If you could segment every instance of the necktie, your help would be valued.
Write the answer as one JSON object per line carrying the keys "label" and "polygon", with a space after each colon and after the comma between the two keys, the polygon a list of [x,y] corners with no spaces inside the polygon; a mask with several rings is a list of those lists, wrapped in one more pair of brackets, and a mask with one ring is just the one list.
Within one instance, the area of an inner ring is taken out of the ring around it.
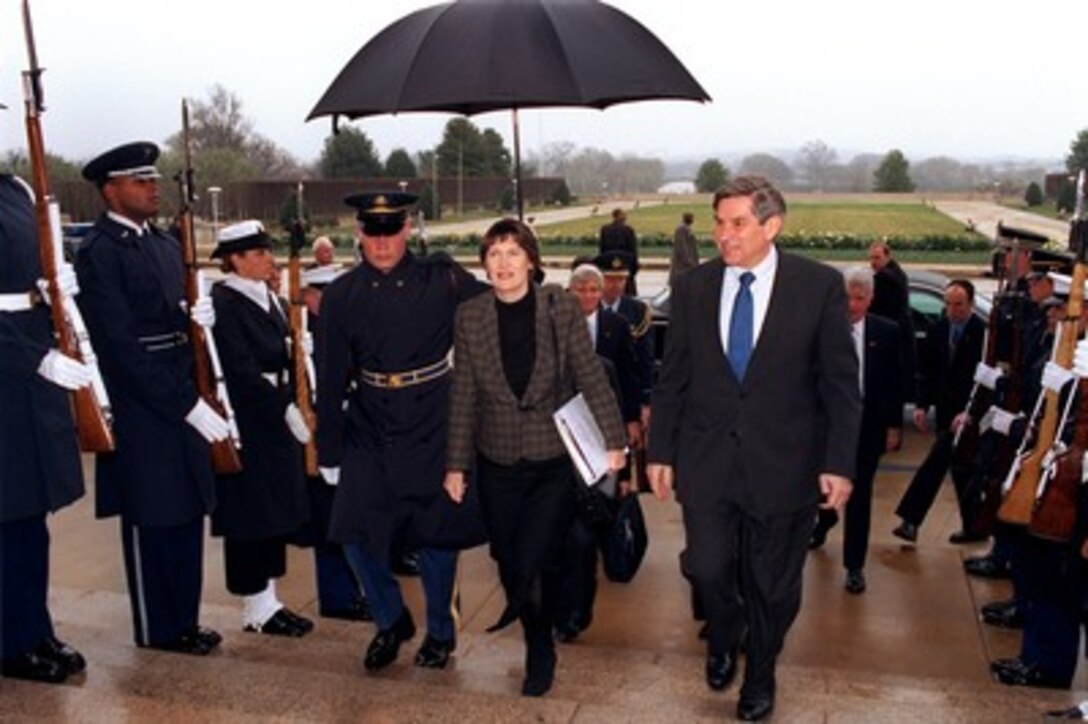
{"label": "necktie", "polygon": [[728,355],[731,365],[739,380],[743,380],[753,347],[754,313],[754,305],[750,286],[755,278],[753,272],[747,271],[739,276],[740,286],[735,296],[730,322],[728,345]]}

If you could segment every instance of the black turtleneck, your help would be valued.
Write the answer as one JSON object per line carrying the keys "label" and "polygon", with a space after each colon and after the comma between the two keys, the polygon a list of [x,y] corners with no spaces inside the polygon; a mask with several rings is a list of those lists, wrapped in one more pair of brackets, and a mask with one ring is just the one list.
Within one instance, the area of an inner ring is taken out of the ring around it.
{"label": "black turtleneck", "polygon": [[495,300],[497,312],[500,347],[504,373],[511,390],[517,398],[521,399],[528,385],[535,361],[535,294],[531,291],[521,299],[512,303]]}

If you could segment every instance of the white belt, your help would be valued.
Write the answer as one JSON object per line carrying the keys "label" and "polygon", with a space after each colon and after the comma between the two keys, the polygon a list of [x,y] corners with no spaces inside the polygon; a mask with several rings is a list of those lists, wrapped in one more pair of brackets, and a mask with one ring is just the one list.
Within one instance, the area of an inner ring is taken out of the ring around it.
{"label": "white belt", "polygon": [[16,294],[0,294],[0,312],[20,312],[27,311],[35,307],[40,298],[35,292],[25,292]]}

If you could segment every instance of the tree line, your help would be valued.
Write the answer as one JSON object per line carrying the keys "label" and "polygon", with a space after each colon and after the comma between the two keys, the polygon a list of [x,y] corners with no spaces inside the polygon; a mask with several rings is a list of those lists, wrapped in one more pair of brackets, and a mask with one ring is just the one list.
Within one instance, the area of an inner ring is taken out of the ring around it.
{"label": "tree line", "polygon": [[[237,95],[220,85],[211,88],[206,99],[191,103],[190,138],[199,158],[201,186],[224,186],[231,182],[258,179],[273,180],[366,178],[383,177],[399,180],[444,177],[512,177],[512,154],[496,130],[479,128],[466,118],[454,118],[446,124],[441,141],[434,148],[412,153],[403,148],[394,148],[383,159],[371,139],[359,128],[347,124],[326,138],[317,162],[305,164],[254,129]],[[901,150],[893,149],[884,154],[860,153],[841,163],[835,150],[819,139],[807,143],[789,160],[765,152],[746,155],[731,170],[720,158],[705,159],[694,173],[695,190],[709,192],[719,187],[733,173],[763,175],[784,189],[824,192],[995,191],[1001,195],[1038,194],[1030,186],[1043,178],[1047,170],[1007,164],[972,164],[941,155],[912,163]],[[523,159],[522,176],[562,177],[566,184],[553,202],[567,203],[571,196],[592,197],[655,192],[669,179],[663,159],[629,154],[617,156],[598,148],[579,148],[568,140],[547,145]],[[1086,128],[1073,141],[1065,163],[1071,174],[1088,165],[1088,132]],[[180,132],[166,139],[160,165],[165,176],[181,167],[182,152]],[[47,159],[51,176],[56,181],[79,180],[80,164],[50,153]],[[23,175],[29,169],[23,152],[7,152],[3,166]],[[510,209],[513,197],[512,185],[498,204]]]}

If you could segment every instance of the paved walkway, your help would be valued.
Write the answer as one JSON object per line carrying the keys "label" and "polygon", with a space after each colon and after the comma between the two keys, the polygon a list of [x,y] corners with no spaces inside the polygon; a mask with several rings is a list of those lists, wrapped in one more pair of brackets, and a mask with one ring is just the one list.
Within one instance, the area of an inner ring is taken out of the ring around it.
{"label": "paved walkway", "polygon": [[1056,242],[1063,243],[1068,239],[1069,222],[1050,219],[1030,212],[1020,211],[986,201],[950,200],[944,201],[938,200],[933,203],[937,210],[961,222],[966,226],[973,225],[976,231],[992,239],[996,237],[996,230],[998,222],[1017,228],[1042,234]]}

